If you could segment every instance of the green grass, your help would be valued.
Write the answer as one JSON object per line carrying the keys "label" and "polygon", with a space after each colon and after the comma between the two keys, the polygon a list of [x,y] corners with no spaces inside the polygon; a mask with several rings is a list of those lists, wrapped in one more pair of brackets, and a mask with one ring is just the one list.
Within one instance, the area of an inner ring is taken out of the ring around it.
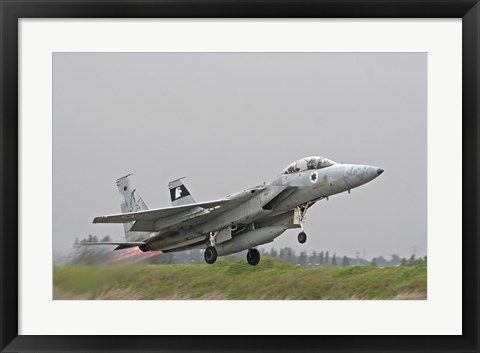
{"label": "green grass", "polygon": [[269,299],[335,299],[427,299],[427,265],[404,267],[392,267],[380,268],[372,266],[336,267],[311,267],[295,266],[271,258],[263,257],[259,265],[255,267],[250,266],[243,260],[233,262],[220,260],[213,265],[154,265],[142,264],[132,265],[56,266],[53,271],[54,299],[232,299],[236,300]]}

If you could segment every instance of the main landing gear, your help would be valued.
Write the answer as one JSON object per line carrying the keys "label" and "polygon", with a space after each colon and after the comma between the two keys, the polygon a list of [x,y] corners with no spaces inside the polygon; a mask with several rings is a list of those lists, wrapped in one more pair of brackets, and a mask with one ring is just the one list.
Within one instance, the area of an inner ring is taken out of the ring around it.
{"label": "main landing gear", "polygon": [[[205,249],[204,256],[205,261],[209,264],[212,264],[216,262],[218,256],[217,251],[214,246],[210,246]],[[259,264],[260,260],[260,254],[258,250],[256,249],[250,249],[247,253],[246,258],[249,265],[255,266]]]}
{"label": "main landing gear", "polygon": [[215,247],[216,243],[216,237],[218,234],[218,232],[212,232],[211,231],[209,240],[210,242],[210,246],[209,246],[205,249],[204,256],[205,261],[209,264],[212,264],[216,262],[218,256],[217,251]]}
{"label": "main landing gear", "polygon": [[[216,241],[216,237],[219,232],[213,233],[213,231],[210,235],[210,245],[205,249],[204,256],[205,261],[209,264],[212,264],[216,262],[218,255],[217,251],[215,247]],[[256,266],[260,261],[260,252],[256,249],[249,249],[246,258],[249,265]]]}
{"label": "main landing gear", "polygon": [[215,248],[216,247],[210,246],[208,247],[207,247],[204,253],[204,257],[205,261],[209,264],[214,264],[217,259],[217,252]]}
{"label": "main landing gear", "polygon": [[260,254],[258,250],[256,249],[249,249],[246,256],[247,261],[250,265],[255,266],[260,262]]}

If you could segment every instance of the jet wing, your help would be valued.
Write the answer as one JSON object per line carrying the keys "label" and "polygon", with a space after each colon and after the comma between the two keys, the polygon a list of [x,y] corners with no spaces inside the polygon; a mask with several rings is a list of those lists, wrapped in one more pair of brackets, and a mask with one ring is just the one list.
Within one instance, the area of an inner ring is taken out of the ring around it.
{"label": "jet wing", "polygon": [[154,209],[130,213],[118,214],[95,217],[92,223],[126,223],[138,221],[152,221],[173,216],[178,214],[200,209],[207,213],[213,209],[217,209],[229,201],[227,200],[217,200],[213,201],[171,207]]}
{"label": "jet wing", "polygon": [[154,232],[180,224],[190,220],[197,219],[209,214],[213,211],[222,208],[229,200],[216,200],[185,205],[154,209],[145,211],[118,214],[114,215],[95,217],[92,223],[126,223],[135,222],[129,230],[136,232]]}
{"label": "jet wing", "polygon": [[[185,228],[194,226],[213,218],[226,211],[230,210],[247,201],[258,193],[264,190],[265,186],[258,186],[232,195],[226,196],[225,199],[206,202],[169,207],[136,212],[95,217],[92,223],[134,223],[129,231],[144,232],[155,232],[168,230],[174,231],[181,227]],[[155,240],[157,236],[144,240],[148,242]]]}
{"label": "jet wing", "polygon": [[117,250],[129,248],[130,248],[139,246],[147,244],[144,242],[83,242],[75,244],[78,245],[117,245],[117,247],[113,250]]}
{"label": "jet wing", "polygon": [[231,208],[237,206],[242,203],[247,201],[251,198],[258,194],[260,192],[266,189],[266,187],[264,186],[258,186],[230,195],[226,196],[225,199],[229,202],[228,207]]}

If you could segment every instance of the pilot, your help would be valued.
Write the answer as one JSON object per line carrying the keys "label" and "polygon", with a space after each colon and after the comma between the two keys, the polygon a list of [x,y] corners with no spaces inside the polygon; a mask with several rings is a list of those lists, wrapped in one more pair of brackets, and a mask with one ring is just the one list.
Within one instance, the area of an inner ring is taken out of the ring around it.
{"label": "pilot", "polygon": [[291,167],[288,167],[286,174],[292,173],[296,172],[296,168],[293,166],[289,166]]}
{"label": "pilot", "polygon": [[317,159],[313,158],[308,161],[307,162],[307,169],[315,169],[316,167],[316,160]]}

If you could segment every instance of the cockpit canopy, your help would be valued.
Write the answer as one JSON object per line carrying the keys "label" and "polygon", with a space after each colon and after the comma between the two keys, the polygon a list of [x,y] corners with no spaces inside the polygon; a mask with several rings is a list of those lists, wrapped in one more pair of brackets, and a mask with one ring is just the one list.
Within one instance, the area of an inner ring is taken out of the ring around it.
{"label": "cockpit canopy", "polygon": [[283,170],[281,174],[289,174],[314,169],[320,169],[328,167],[334,164],[334,162],[326,158],[317,156],[312,156],[314,157],[309,157],[303,158],[291,164],[285,169]]}

